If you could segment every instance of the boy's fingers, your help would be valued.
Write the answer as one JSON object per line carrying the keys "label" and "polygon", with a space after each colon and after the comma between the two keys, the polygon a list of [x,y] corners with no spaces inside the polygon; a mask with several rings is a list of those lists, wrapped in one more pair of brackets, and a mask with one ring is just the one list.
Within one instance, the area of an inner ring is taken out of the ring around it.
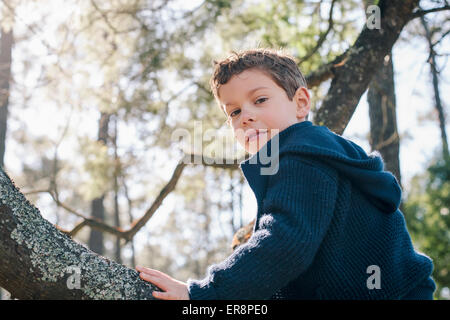
{"label": "boy's fingers", "polygon": [[137,271],[146,273],[151,274],[153,274],[155,270],[149,268],[138,266],[136,268]]}
{"label": "boy's fingers", "polygon": [[142,272],[142,273],[139,274],[140,278],[146,281],[150,282],[163,290],[168,290],[167,284],[165,280],[165,279]]}
{"label": "boy's fingers", "polygon": [[140,267],[136,267],[136,270],[143,273],[155,276],[165,277],[166,278],[170,278],[169,276],[164,273],[157,270],[143,267],[138,266]]}
{"label": "boy's fingers", "polygon": [[154,291],[152,293],[154,297],[158,299],[167,300],[171,299],[171,297],[169,293],[168,292],[164,292]]}

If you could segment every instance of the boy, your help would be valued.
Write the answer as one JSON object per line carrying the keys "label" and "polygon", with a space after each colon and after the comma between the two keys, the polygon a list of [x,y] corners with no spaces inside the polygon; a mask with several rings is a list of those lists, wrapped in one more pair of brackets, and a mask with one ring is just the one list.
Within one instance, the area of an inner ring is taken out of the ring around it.
{"label": "boy", "polygon": [[[188,280],[187,284],[176,280],[159,271],[138,267],[141,278],[158,286],[165,292],[154,292],[155,297],[161,299],[420,299],[433,299],[435,284],[431,277],[433,263],[428,257],[415,251],[406,227],[403,215],[399,209],[401,190],[395,177],[389,172],[383,171],[383,162],[378,152],[367,155],[361,147],[321,126],[316,126],[306,119],[310,109],[310,98],[305,80],[292,57],[270,49],[257,49],[237,53],[216,64],[211,86],[215,97],[227,115],[238,141],[253,157],[241,163],[240,167],[257,198],[258,210],[253,233],[248,242],[239,247],[224,261],[209,268],[207,277],[202,280]],[[262,153],[268,151],[275,140],[280,145],[276,153],[279,165],[272,175],[261,175],[262,162],[258,160]]]}

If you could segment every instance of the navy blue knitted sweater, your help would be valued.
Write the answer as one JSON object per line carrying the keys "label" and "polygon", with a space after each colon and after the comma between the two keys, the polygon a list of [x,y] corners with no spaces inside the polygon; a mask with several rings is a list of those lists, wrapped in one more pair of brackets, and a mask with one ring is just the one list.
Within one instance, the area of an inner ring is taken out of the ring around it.
{"label": "navy blue knitted sweater", "polygon": [[[378,152],[367,155],[363,149],[354,143],[332,132],[327,127],[314,125],[309,121],[303,121],[289,127],[278,134],[279,151],[272,152],[273,137],[254,157],[242,162],[240,166],[257,199],[258,210],[254,231],[248,242],[242,245],[225,260],[208,268],[207,276],[202,280],[187,280],[190,299],[401,299],[427,280],[433,292],[436,286],[430,277],[434,266],[429,257],[415,251],[406,227],[403,215],[399,208],[401,197],[401,189],[394,175],[384,170],[383,160]],[[273,175],[261,174],[261,169],[270,165],[259,159],[263,151],[270,156],[278,155],[279,166]],[[373,274],[373,268],[378,268],[378,289],[368,285],[368,280]]]}

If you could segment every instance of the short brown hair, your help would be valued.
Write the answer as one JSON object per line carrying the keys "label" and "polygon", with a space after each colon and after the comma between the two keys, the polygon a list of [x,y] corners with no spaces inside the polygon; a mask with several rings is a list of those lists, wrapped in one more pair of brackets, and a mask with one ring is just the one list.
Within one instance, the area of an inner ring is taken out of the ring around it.
{"label": "short brown hair", "polygon": [[215,98],[219,103],[219,95],[218,93],[220,86],[227,83],[233,75],[239,74],[247,69],[256,68],[268,74],[279,86],[285,90],[289,99],[292,100],[296,92],[299,87],[307,87],[306,80],[298,67],[294,57],[281,51],[267,48],[257,48],[238,52],[232,51],[232,54],[223,60],[219,61],[214,60],[214,72],[210,82],[210,86]]}

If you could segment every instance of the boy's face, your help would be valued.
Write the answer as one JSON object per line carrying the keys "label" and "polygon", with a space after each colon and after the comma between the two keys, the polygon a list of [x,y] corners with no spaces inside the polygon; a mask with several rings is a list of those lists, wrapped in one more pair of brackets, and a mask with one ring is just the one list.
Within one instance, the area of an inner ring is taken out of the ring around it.
{"label": "boy's face", "polygon": [[258,69],[252,68],[244,71],[237,75],[232,76],[230,80],[219,88],[219,100],[228,117],[229,122],[233,129],[236,138],[246,151],[253,154],[259,151],[261,147],[277,133],[298,122],[303,122],[310,109],[310,99],[309,94],[306,88],[302,87],[298,89],[292,100],[289,99],[285,90],[281,87],[266,73]]}

